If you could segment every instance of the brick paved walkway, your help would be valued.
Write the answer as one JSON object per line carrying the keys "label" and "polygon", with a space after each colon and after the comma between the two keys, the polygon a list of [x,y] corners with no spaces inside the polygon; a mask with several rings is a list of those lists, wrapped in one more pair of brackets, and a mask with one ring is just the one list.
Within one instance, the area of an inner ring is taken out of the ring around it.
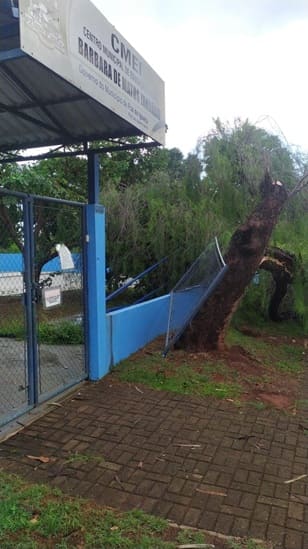
{"label": "brick paved walkway", "polygon": [[[308,473],[308,400],[302,402],[303,408],[299,415],[293,416],[271,409],[259,410],[251,406],[239,408],[230,402],[188,397],[115,382],[109,377],[100,383],[84,385],[78,394],[72,395],[60,406],[50,406],[50,412],[0,446],[0,464],[4,469],[21,474],[34,481],[46,481],[68,493],[94,498],[99,503],[125,510],[138,507],[144,510],[173,520],[179,523],[231,535],[254,537],[273,540],[276,549],[308,549],[308,477],[287,485],[284,481]],[[48,456],[55,459],[46,464],[29,460],[27,454]],[[76,453],[80,453],[80,459],[75,459]]]}

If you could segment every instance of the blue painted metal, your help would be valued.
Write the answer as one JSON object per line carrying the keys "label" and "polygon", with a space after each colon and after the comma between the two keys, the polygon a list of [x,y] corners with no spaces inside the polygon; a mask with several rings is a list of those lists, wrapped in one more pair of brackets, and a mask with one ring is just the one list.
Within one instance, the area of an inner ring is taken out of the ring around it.
{"label": "blue painted metal", "polygon": [[151,299],[152,298],[164,288],[160,287],[155,289],[141,297],[132,304],[135,305],[136,305],[144,302]]}
{"label": "blue painted metal", "polygon": [[118,363],[132,354],[157,337],[166,333],[170,298],[170,295],[166,295],[144,303],[129,307],[113,312],[107,313],[107,328],[109,337],[108,342],[107,355],[110,361],[110,367]]}
{"label": "blue painted metal", "polygon": [[[16,272],[21,273],[24,269],[23,261],[23,257],[21,253],[0,253],[0,273],[7,272]],[[62,269],[59,257],[56,257],[49,261],[44,265],[42,269],[42,273],[61,273]],[[72,257],[74,262],[75,268],[68,271],[70,272],[81,273],[82,267],[81,262],[82,264],[80,253],[72,253]]]}
{"label": "blue painted metal", "polygon": [[[193,300],[196,301],[196,305],[191,312],[189,316],[183,324],[183,320],[180,324],[176,324],[180,326],[177,331],[173,338],[169,340],[169,341],[166,345],[162,356],[166,356],[171,347],[176,343],[194,317],[213,292],[225,275],[229,267],[225,264],[221,270],[212,281],[204,294],[204,288],[197,286],[194,290],[196,298]],[[182,299],[192,301],[192,297],[191,294],[192,290],[188,288],[187,290],[182,293]],[[181,309],[184,307],[182,302],[178,308],[177,314],[180,318],[181,314]]]}
{"label": "blue painted metal", "polygon": [[0,253],[0,272],[3,273],[5,272],[10,273],[21,273],[25,270],[24,269],[23,257],[21,253]]}
{"label": "blue painted metal", "polygon": [[29,405],[35,405],[38,401],[38,357],[37,342],[36,319],[35,302],[36,304],[36,291],[34,283],[34,252],[33,213],[33,198],[27,197],[24,201],[24,238],[26,245],[24,248],[24,272],[25,288],[26,310],[27,342],[27,363],[28,385],[28,399]]}
{"label": "blue painted metal", "polygon": [[106,297],[107,302],[113,299],[122,293],[129,287],[134,283],[143,278],[148,274],[154,270],[161,264],[168,260],[168,257],[166,257],[161,260],[155,264],[145,270],[138,275],[131,279],[125,284]]}
{"label": "blue painted metal", "polygon": [[87,230],[87,213],[86,208],[84,206],[82,216],[82,254],[81,269],[83,280],[83,306],[84,316],[83,320],[84,340],[85,365],[87,374],[89,378],[89,327],[88,314],[89,310],[88,287],[88,246],[87,237],[88,239]]}
{"label": "blue painted metal", "polygon": [[10,50],[4,51],[0,51],[0,63],[3,62],[5,62],[9,60],[13,60],[18,58],[25,57],[25,56],[24,52],[20,49],[19,48],[15,48]]}
{"label": "blue painted metal", "polygon": [[86,208],[87,224],[88,242],[86,258],[86,273],[88,321],[88,327],[87,329],[88,339],[89,378],[96,381],[108,373],[106,326],[105,276],[105,211],[104,207],[97,204],[88,204]]}

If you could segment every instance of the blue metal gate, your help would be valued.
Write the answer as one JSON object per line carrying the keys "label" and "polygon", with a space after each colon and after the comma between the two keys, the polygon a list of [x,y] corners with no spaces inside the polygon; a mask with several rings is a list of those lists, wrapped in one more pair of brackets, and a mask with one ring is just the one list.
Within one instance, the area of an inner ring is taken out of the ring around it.
{"label": "blue metal gate", "polygon": [[84,250],[85,213],[83,204],[16,193],[0,189],[0,377],[0,425],[6,423],[41,402],[63,391],[87,377],[85,334]]}

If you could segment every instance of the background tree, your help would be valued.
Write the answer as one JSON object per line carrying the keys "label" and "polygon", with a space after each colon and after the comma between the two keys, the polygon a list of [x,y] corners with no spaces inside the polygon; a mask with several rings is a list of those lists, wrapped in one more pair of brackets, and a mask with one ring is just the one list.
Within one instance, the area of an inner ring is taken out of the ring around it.
{"label": "background tree", "polygon": [[[101,156],[101,201],[107,208],[107,263],[114,273],[111,281],[116,287],[121,276],[133,276],[166,256],[168,260],[146,280],[142,293],[157,287],[162,292],[168,292],[215,235],[217,235],[225,250],[235,230],[256,206],[260,197],[258,187],[265,169],[270,169],[276,179],[283,181],[288,193],[307,163],[307,158],[292,153],[277,137],[244,121],[236,120],[233,126],[216,120],[212,131],[199,142],[196,151],[185,158],[179,149],[143,149],[109,153]],[[27,192],[75,200],[85,202],[87,195],[87,167],[85,158],[67,158],[41,161],[32,165],[18,166],[6,166],[0,169],[0,184],[5,187]],[[307,193],[287,201],[273,232],[269,245],[289,251],[296,256],[296,270],[292,284],[296,311],[303,317],[307,316],[304,302],[307,266]],[[42,258],[47,260],[56,252],[49,243],[64,239],[60,235],[65,229],[72,240],[77,221],[64,215],[56,219],[44,211],[40,217]],[[272,290],[271,276],[267,273],[261,273],[259,286],[248,285],[240,310],[241,315],[255,314],[266,315]],[[14,203],[10,212],[16,241],[23,245],[17,230],[20,226],[13,214]]]}
{"label": "background tree", "polygon": [[[84,201],[86,194],[86,164],[85,160],[77,158],[43,160],[31,165],[7,165],[0,173],[2,187],[21,192],[66,199],[67,200]],[[54,244],[65,242],[73,252],[74,247],[80,248],[81,238],[81,220],[76,209],[60,206],[55,207],[36,199],[34,211],[35,219],[33,230],[36,244],[35,279],[39,280],[41,270],[45,263],[58,255]],[[22,220],[23,212],[19,200],[6,196],[0,196],[0,217],[7,230],[2,232],[6,237],[6,242],[0,239],[3,249],[23,252],[23,229]]]}
{"label": "background tree", "polygon": [[[245,210],[241,195],[245,197],[245,202],[250,206],[257,201],[257,179],[260,169],[267,169],[259,189],[261,197],[252,211],[238,227],[233,234],[225,255],[225,259],[229,269],[225,277],[213,294],[192,321],[181,340],[181,344],[186,348],[195,350],[218,349],[223,347],[227,328],[249,284],[263,257],[281,212],[290,197],[306,187],[306,178],[296,183],[297,172],[290,152],[280,144],[278,138],[274,138],[245,122],[236,126],[231,132],[226,132],[218,120],[216,123],[216,131],[204,140],[204,160],[211,187],[217,195],[220,186],[228,191],[222,193],[222,204],[225,205],[226,197],[233,197],[233,201],[228,200],[229,209],[237,211],[240,220]],[[272,179],[267,170],[270,165],[278,180]],[[281,183],[278,178],[286,181],[286,185]],[[256,147],[252,147],[252,136]],[[268,147],[273,142],[276,147]],[[306,216],[306,235],[308,225]],[[233,181],[233,188],[229,185]]]}

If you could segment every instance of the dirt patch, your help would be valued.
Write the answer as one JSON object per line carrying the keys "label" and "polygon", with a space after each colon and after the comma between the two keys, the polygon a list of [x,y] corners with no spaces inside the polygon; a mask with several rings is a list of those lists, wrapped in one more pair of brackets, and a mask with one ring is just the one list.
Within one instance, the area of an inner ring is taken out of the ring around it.
{"label": "dirt patch", "polygon": [[292,396],[281,395],[283,394],[267,393],[259,393],[259,398],[264,402],[270,404],[279,409],[289,409],[293,406],[294,402],[291,397]]}
{"label": "dirt patch", "polygon": [[[213,352],[208,354],[209,359],[219,362],[223,362],[226,367],[230,370],[231,375],[236,373],[236,380],[244,390],[239,400],[271,405],[277,408],[292,411],[299,392],[299,376],[295,375],[287,374],[267,365],[261,360],[240,346],[234,346],[219,352]],[[229,376],[223,376],[219,374],[220,381],[228,382]],[[218,379],[216,375],[214,379]]]}
{"label": "dirt patch", "polygon": [[294,413],[300,389],[300,374],[281,370],[274,364],[278,361],[279,355],[278,350],[281,345],[292,345],[296,347],[301,347],[305,356],[305,340],[300,338],[295,339],[284,335],[280,336],[264,336],[253,330],[249,330],[249,337],[252,344],[256,341],[266,344],[265,349],[251,351],[239,345],[230,346],[221,351],[189,353],[181,349],[170,352],[165,360],[161,354],[164,344],[163,338],[159,338],[137,353],[129,361],[143,362],[145,366],[150,357],[156,362],[150,366],[155,369],[156,375],[162,375],[166,378],[170,378],[175,375],[177,368],[185,364],[194,372],[201,375],[205,373],[209,380],[220,384],[236,383],[241,389],[241,394],[235,401],[249,402],[261,407],[262,405],[271,406]]}

